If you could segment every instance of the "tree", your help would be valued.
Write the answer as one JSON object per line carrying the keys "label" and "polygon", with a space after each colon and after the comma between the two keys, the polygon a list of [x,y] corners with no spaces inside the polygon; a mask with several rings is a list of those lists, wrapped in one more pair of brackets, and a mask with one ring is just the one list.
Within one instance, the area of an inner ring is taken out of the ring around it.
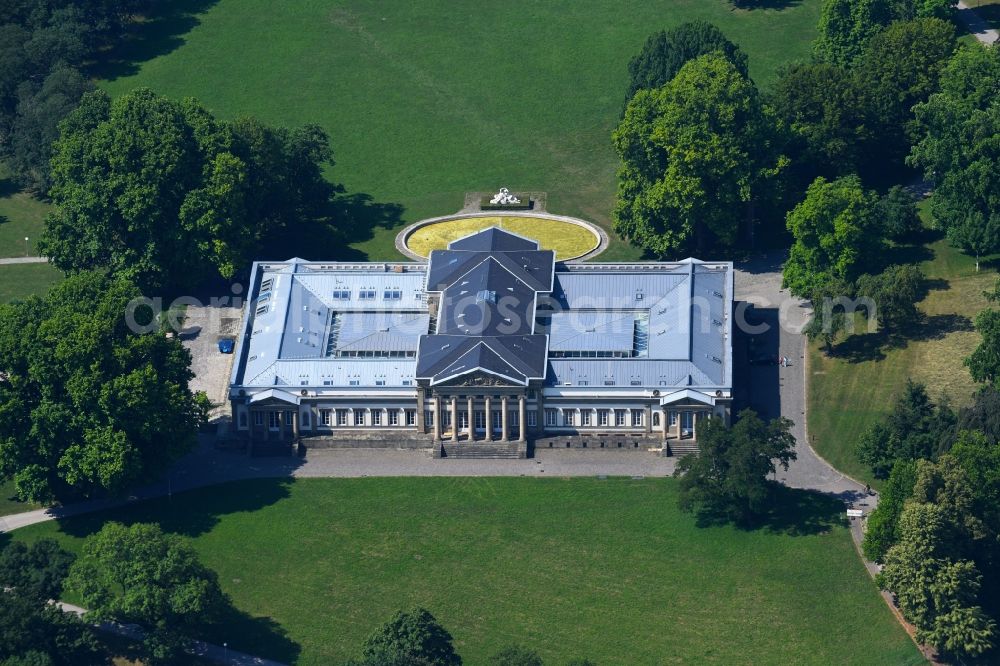
{"label": "tree", "polygon": [[10,543],[0,551],[0,664],[24,664],[86,666],[110,663],[99,647],[92,628],[72,614],[64,612],[49,601],[59,598],[73,556],[60,548],[53,540],[44,539],[29,547],[19,542]]}
{"label": "tree", "polygon": [[866,43],[899,16],[892,0],[824,0],[821,11],[817,37],[813,45],[813,53],[819,61],[848,67],[860,53]]}
{"label": "tree", "polygon": [[44,190],[48,179],[47,161],[56,125],[72,108],[82,93],[81,86],[90,87],[76,69],[100,51],[109,47],[124,34],[134,14],[148,8],[153,2],[127,0],[121,1],[28,0],[4,2],[0,14],[0,157],[6,158],[16,180],[28,186]]}
{"label": "tree", "polygon": [[916,242],[918,234],[922,231],[923,225],[918,213],[914,196],[902,186],[896,185],[891,187],[878,203],[877,214],[882,224],[882,233],[886,238],[899,243],[911,243]]}
{"label": "tree", "polygon": [[935,459],[949,448],[954,431],[955,415],[946,404],[937,405],[929,398],[925,386],[908,379],[903,391],[897,398],[889,415],[871,425],[860,437],[856,449],[859,460],[871,469],[876,478],[886,479],[898,460]]}
{"label": "tree", "polygon": [[987,441],[993,444],[1000,442],[1000,389],[988,383],[974,394],[972,404],[961,408],[959,412],[957,426],[957,431],[976,431],[985,437]]}
{"label": "tree", "polygon": [[12,542],[0,551],[0,588],[12,589],[38,599],[44,600],[59,599],[62,593],[62,586],[74,558],[72,554],[64,550],[52,539],[41,539],[29,547],[21,542]]}
{"label": "tree", "polygon": [[865,191],[857,176],[849,176],[830,182],[820,177],[808,187],[805,200],[788,213],[786,224],[794,239],[783,273],[783,286],[797,296],[808,297],[820,286],[835,280],[850,283],[866,270],[876,265],[884,243],[879,231],[876,213],[878,200],[874,193]]}
{"label": "tree", "polygon": [[749,76],[747,55],[713,24],[699,20],[681,24],[668,30],[662,30],[649,37],[640,53],[633,57],[628,64],[630,81],[625,101],[625,107],[637,91],[657,89],[673,79],[685,63],[710,53],[718,53],[731,62],[743,76]]}
{"label": "tree", "polygon": [[852,331],[854,312],[851,298],[853,294],[853,286],[842,280],[831,280],[816,287],[810,297],[812,309],[812,316],[803,331],[810,340],[822,341],[825,352],[828,356],[833,353],[833,344],[844,330]]}
{"label": "tree", "polygon": [[216,574],[201,564],[193,547],[180,536],[164,533],[157,525],[138,523],[128,526],[115,522],[107,522],[100,531],[85,539],[82,557],[70,569],[67,586],[79,592],[89,610],[88,618],[139,624],[150,630],[145,652],[147,657],[160,653],[160,660],[168,661],[177,656],[174,650],[163,651],[163,636],[170,637],[172,646],[182,647],[186,636],[217,620],[228,602],[219,585]]}
{"label": "tree", "polygon": [[130,331],[124,315],[140,293],[128,280],[85,272],[58,284],[45,296],[0,307],[0,477],[14,478],[20,497],[40,501],[122,493],[136,482],[152,480],[193,445],[202,414],[199,405],[190,389],[190,355],[179,342],[157,333],[137,334]]}
{"label": "tree", "polygon": [[1000,388],[1000,310],[987,309],[982,311],[976,316],[975,323],[976,329],[983,338],[973,353],[964,360],[964,364],[968,367],[973,379],[977,382],[991,384],[995,387]]}
{"label": "tree", "polygon": [[21,185],[45,193],[51,184],[49,163],[52,155],[52,145],[58,136],[58,125],[75,107],[84,93],[93,89],[93,85],[74,69],[64,67],[51,72],[40,85],[25,83],[20,86],[18,93],[17,115],[12,124],[10,135],[10,152],[8,164]]}
{"label": "tree", "polygon": [[870,117],[869,102],[866,92],[858,83],[856,78],[847,68],[827,63],[792,64],[782,70],[771,97],[771,105],[794,138],[792,163],[796,169],[806,170],[806,182],[810,182],[818,176],[837,177],[856,173],[864,164],[866,146],[871,140],[875,119]]}
{"label": "tree", "polygon": [[699,449],[696,453],[682,457],[674,474],[679,477],[679,503],[682,509],[690,511],[696,509],[705,514],[746,524],[764,511],[771,494],[771,485],[766,476],[774,473],[778,465],[787,470],[789,463],[796,458],[794,436],[789,432],[793,423],[784,417],[764,423],[753,410],[744,410],[730,429],[720,419],[710,418],[699,426]]}
{"label": "tree", "polygon": [[958,0],[914,0],[916,16],[921,17],[931,17],[943,20],[953,20]]}
{"label": "tree", "polygon": [[952,216],[946,233],[947,237],[953,246],[957,247],[967,254],[975,257],[975,266],[977,273],[980,268],[980,257],[985,254],[989,254],[1000,249],[1000,214],[992,213],[987,215],[977,210],[969,210],[965,216]]}
{"label": "tree", "polygon": [[756,88],[733,64],[718,54],[707,54],[685,64],[675,78],[659,89],[639,91],[629,104],[624,118],[612,137],[620,159],[618,194],[614,214],[614,225],[617,232],[658,256],[734,246],[739,235],[740,219],[748,220],[744,230],[752,232],[754,204],[765,192],[767,183],[785,164],[774,145],[775,123],[762,104]]}
{"label": "tree", "polygon": [[102,91],[85,94],[78,108],[61,124],[61,134],[53,149],[51,195],[58,208],[48,218],[39,249],[60,269],[70,272],[104,267],[132,278],[142,287],[191,287],[216,274],[228,279],[247,264],[260,249],[301,227],[320,230],[333,189],[322,177],[321,166],[332,162],[326,134],[314,125],[295,130],[270,128],[252,119],[219,122],[193,99],[178,103],[140,88],[113,101]]}
{"label": "tree", "polygon": [[976,657],[992,647],[996,626],[977,603],[981,580],[979,572],[971,561],[955,558],[948,537],[948,519],[943,508],[935,504],[914,501],[907,504],[899,520],[900,540],[887,553],[884,567],[877,579],[881,588],[892,591],[903,614],[916,627],[918,639],[952,655]]}
{"label": "tree", "polygon": [[865,557],[879,563],[883,562],[887,552],[899,539],[898,521],[906,502],[913,495],[913,487],[916,481],[916,462],[911,460],[897,460],[894,465],[884,488],[879,496],[878,507],[868,516],[862,547]]}
{"label": "tree", "polygon": [[492,666],[543,666],[543,661],[536,652],[521,646],[511,645],[500,650],[489,658],[489,664]]}
{"label": "tree", "polygon": [[409,611],[397,611],[389,621],[377,629],[364,643],[361,663],[366,666],[398,665],[411,664],[415,666],[456,666],[462,663],[461,657],[456,653],[449,632],[441,626],[430,612],[420,607]]}
{"label": "tree", "polygon": [[868,315],[876,317],[884,330],[898,331],[911,326],[920,319],[920,312],[916,304],[923,299],[926,293],[924,274],[916,265],[892,265],[878,275],[864,275],[859,278],[857,284],[857,295],[870,299],[875,306]]}
{"label": "tree", "polygon": [[1000,76],[1000,50],[996,46],[958,49],[945,67],[940,78],[940,91],[914,107],[914,133],[918,138],[907,160],[909,165],[923,169],[926,177],[936,184],[931,208],[936,225],[945,231],[952,242],[970,254],[977,256],[1000,249],[1000,146],[995,137],[1000,136],[1000,101],[995,94],[995,82]]}
{"label": "tree", "polygon": [[870,107],[870,117],[875,119],[873,140],[868,153],[880,164],[888,163],[901,165],[910,147],[910,139],[914,117],[912,109],[914,105],[925,101],[938,90],[940,75],[955,47],[954,24],[934,18],[923,18],[915,20],[895,22],[871,38],[865,45],[853,68],[859,85],[866,93]]}

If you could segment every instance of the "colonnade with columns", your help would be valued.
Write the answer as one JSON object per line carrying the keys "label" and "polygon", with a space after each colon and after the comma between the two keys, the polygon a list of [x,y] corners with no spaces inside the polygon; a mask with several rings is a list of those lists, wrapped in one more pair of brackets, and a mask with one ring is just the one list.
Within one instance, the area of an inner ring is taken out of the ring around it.
{"label": "colonnade with columns", "polygon": [[[430,410],[432,423],[429,428],[433,434],[435,440],[449,439],[453,441],[463,440],[474,441],[524,442],[526,438],[526,396],[522,394],[505,394],[478,396],[445,393],[435,395],[430,399],[431,405]],[[482,438],[477,435],[477,414],[482,414]],[[494,416],[498,412],[500,416],[500,428],[495,427]],[[450,424],[446,428],[444,422],[446,413]],[[419,426],[422,430],[428,427],[422,420]],[[421,404],[426,404],[422,394],[418,399]],[[517,414],[516,422],[510,417],[513,412]],[[465,429],[459,426],[464,417]]]}

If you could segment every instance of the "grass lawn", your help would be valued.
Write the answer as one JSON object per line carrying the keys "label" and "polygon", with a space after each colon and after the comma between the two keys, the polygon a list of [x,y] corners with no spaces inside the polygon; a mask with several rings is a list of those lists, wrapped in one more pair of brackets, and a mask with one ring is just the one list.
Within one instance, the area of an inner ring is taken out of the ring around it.
{"label": "grass lawn", "polygon": [[43,228],[43,219],[50,209],[50,205],[40,201],[25,192],[19,191],[18,187],[9,179],[7,169],[0,163],[0,258],[25,256],[25,237],[29,238],[28,251],[32,256],[37,255],[35,244],[40,236]]}
{"label": "grass lawn", "polygon": [[[818,452],[841,471],[878,486],[868,470],[857,461],[854,450],[858,437],[874,421],[889,410],[895,393],[900,391],[908,377],[926,384],[932,399],[948,398],[956,408],[968,402],[976,387],[962,361],[981,340],[972,325],[975,315],[989,304],[982,292],[992,288],[997,278],[996,270],[989,267],[997,261],[986,261],[977,274],[974,260],[949,245],[946,240],[938,240],[927,247],[932,256],[920,264],[934,286],[920,306],[928,319],[917,339],[911,339],[903,347],[883,350],[884,357],[861,360],[842,356],[828,357],[815,345],[810,348],[809,407],[809,433]],[[857,335],[855,349],[867,350],[867,341],[876,341],[877,335]]]}
{"label": "grass lawn", "polygon": [[333,664],[355,654],[365,636],[398,608],[421,605],[431,610],[452,633],[466,663],[481,664],[501,645],[516,641],[538,650],[548,664],[563,664],[571,657],[586,656],[601,664],[703,663],[734,664],[922,664],[919,653],[891,615],[855,553],[847,528],[841,522],[842,504],[818,495],[787,490],[779,505],[788,510],[757,531],[695,526],[694,518],[677,510],[673,479],[369,478],[359,479],[254,480],[205,489],[102,514],[24,528],[13,533],[20,540],[56,537],[73,549],[105,520],[151,521],[191,537],[204,562],[219,573],[221,583],[241,612],[225,629],[213,631],[209,638],[252,653],[302,664]]}
{"label": "grass lawn", "polygon": [[553,219],[541,219],[533,217],[493,216],[478,217],[444,221],[424,226],[411,233],[406,243],[412,251],[425,257],[434,249],[445,249],[450,242],[479,230],[494,226],[499,226],[521,235],[537,240],[542,248],[555,250],[557,260],[566,260],[583,255],[597,247],[599,241],[592,232],[578,225]]}
{"label": "grass lawn", "polygon": [[17,299],[23,299],[32,295],[43,295],[49,287],[62,279],[62,273],[55,268],[48,264],[16,264],[14,265],[0,265],[0,303],[5,303]]}
{"label": "grass lawn", "polygon": [[40,507],[41,506],[33,503],[20,502],[15,499],[15,492],[13,480],[7,481],[0,480],[0,516],[29,511]]}
{"label": "grass lawn", "polygon": [[[402,204],[403,219],[367,224],[354,240],[354,247],[374,260],[398,258],[392,239],[403,224],[459,210],[466,191],[546,190],[549,210],[609,225],[614,196],[616,160],[610,142],[627,86],[627,63],[652,32],[692,19],[711,20],[750,55],[751,73],[761,86],[771,83],[780,64],[807,57],[818,19],[820,0],[781,2],[782,9],[734,10],[727,0],[682,0],[630,4],[626,12],[613,0],[541,3],[527,1],[459,3],[437,0],[412,3],[389,3],[366,0],[273,3],[267,0],[186,0],[169,4],[175,13],[146,25],[144,37],[98,73],[108,91],[119,95],[141,85],[173,97],[194,96],[223,117],[251,114],[278,125],[320,124],[330,132],[337,164],[328,175],[352,192],[370,193],[375,202]],[[638,259],[639,251],[616,240],[603,260]]]}

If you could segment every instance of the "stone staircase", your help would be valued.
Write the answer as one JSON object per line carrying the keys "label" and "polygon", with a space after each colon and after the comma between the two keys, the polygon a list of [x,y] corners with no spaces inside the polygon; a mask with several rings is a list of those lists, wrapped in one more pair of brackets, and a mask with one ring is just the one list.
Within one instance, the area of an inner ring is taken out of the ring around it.
{"label": "stone staircase", "polygon": [[697,452],[699,448],[696,440],[688,439],[683,440],[669,440],[667,443],[668,451],[668,455],[673,456],[682,456],[691,453]]}
{"label": "stone staircase", "polygon": [[517,459],[526,457],[526,444],[522,442],[489,442],[485,441],[467,442],[455,442],[446,440],[440,443],[437,453],[441,458],[464,459]]}

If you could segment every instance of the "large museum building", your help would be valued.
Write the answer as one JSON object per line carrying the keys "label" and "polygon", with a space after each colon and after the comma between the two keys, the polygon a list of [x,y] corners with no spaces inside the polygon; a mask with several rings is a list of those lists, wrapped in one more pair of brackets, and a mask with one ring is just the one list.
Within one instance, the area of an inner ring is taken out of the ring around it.
{"label": "large museum building", "polygon": [[427,262],[337,263],[295,260],[255,263],[229,388],[235,432],[260,450],[286,446],[432,448],[437,456],[524,456],[541,447],[592,447],[684,453],[696,446],[699,422],[711,414],[729,421],[732,396],[733,268],[730,262],[561,263],[535,241],[492,226],[432,252]]}

